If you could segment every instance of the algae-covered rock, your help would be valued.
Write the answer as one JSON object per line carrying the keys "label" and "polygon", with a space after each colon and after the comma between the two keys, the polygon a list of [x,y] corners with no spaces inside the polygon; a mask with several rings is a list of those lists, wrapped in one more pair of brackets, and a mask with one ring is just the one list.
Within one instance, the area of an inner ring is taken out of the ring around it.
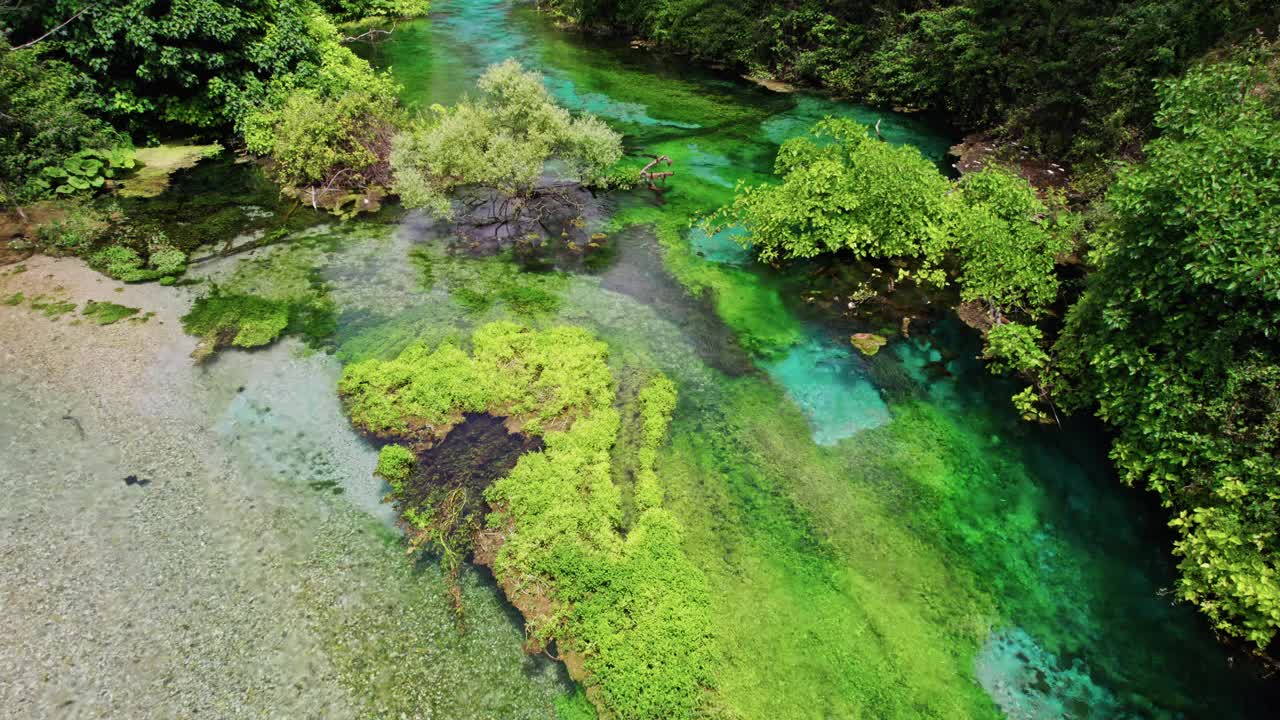
{"label": "algae-covered rock", "polygon": [[217,143],[206,145],[165,145],[137,150],[134,158],[140,167],[133,175],[121,181],[119,195],[126,197],[156,197],[165,191],[169,186],[172,174],[179,170],[193,167],[202,160],[215,156],[223,151],[223,147]]}
{"label": "algae-covered rock", "polygon": [[887,343],[887,339],[882,335],[871,333],[857,333],[850,336],[850,340],[854,347],[867,356],[873,356],[877,354],[881,348]]}

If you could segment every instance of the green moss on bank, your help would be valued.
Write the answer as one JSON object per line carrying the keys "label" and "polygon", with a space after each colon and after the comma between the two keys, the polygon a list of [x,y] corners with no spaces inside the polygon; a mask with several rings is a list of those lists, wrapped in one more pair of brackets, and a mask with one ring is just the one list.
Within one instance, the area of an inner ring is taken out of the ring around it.
{"label": "green moss on bank", "polygon": [[[640,392],[642,472],[637,484],[638,519],[625,538],[617,530],[622,514],[619,489],[611,480],[611,452],[619,433],[620,417],[614,406],[614,381],[606,363],[606,347],[582,329],[559,327],[537,332],[509,323],[493,323],[475,331],[472,356],[453,345],[411,348],[392,361],[370,360],[348,366],[339,385],[354,425],[377,435],[439,436],[465,412],[496,413],[544,440],[545,450],[523,454],[510,474],[491,485],[485,495],[491,509],[486,531],[477,535],[477,556],[491,565],[509,600],[523,612],[533,648],[553,642],[592,702],[606,711],[630,718],[687,718],[707,703],[716,661],[706,577],[684,556],[680,523],[662,506],[664,491],[652,466],[675,404],[674,385],[658,377]],[[399,473],[400,461],[387,457],[392,475]]]}

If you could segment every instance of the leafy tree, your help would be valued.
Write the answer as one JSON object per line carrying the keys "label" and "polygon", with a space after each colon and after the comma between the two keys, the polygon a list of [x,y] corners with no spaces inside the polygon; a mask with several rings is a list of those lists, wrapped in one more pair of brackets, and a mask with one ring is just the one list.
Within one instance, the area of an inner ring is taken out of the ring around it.
{"label": "leafy tree", "polygon": [[1058,297],[1059,285],[1055,272],[1056,257],[1069,251],[1072,245],[1066,234],[1072,227],[1056,228],[1056,219],[1030,186],[1022,179],[1003,169],[989,168],[962,178],[949,221],[960,268],[958,280],[963,300],[980,302],[988,307],[992,324],[1003,322],[1006,313],[1017,312],[1032,318],[1039,316]]}
{"label": "leafy tree", "polygon": [[739,225],[749,231],[740,240],[752,247],[763,261],[813,257],[822,253],[847,251],[857,258],[903,258],[919,261],[919,277],[938,283],[944,279],[940,266],[949,243],[943,229],[950,183],[916,149],[906,146],[895,147],[870,137],[866,128],[848,119],[829,119],[816,124],[811,137],[790,139],[781,148],[774,168],[782,183],[740,187],[733,203],[717,212],[708,231],[714,233],[729,225]]}
{"label": "leafy tree", "polygon": [[1161,107],[1155,118],[1164,135],[1146,146],[1147,160],[1122,172],[1107,198],[1112,214],[1095,239],[1094,272],[1080,301],[1072,309],[1056,351],[1079,381],[1070,398],[1080,407],[1097,403],[1097,413],[1119,432],[1111,452],[1125,481],[1154,489],[1174,514],[1181,574],[1178,595],[1199,605],[1220,632],[1267,646],[1280,628],[1280,370],[1280,247],[1280,99],[1275,45],[1257,43],[1222,61],[1197,65],[1184,78],[1160,84]]}
{"label": "leafy tree", "polygon": [[449,108],[433,106],[430,116],[394,140],[391,158],[395,174],[395,188],[406,206],[426,209],[439,217],[453,217],[453,191],[469,187],[482,187],[501,199],[502,207],[495,212],[504,220],[520,216],[526,210],[538,210],[535,200],[546,197],[553,188],[538,184],[553,160],[570,181],[592,182],[621,158],[621,138],[591,114],[575,117],[554,103],[537,73],[525,70],[512,59],[489,68],[479,81],[479,95]]}
{"label": "leafy tree", "polygon": [[73,17],[77,18],[41,44],[50,45],[48,52],[69,63],[91,80],[95,110],[131,130],[175,132],[174,126],[213,131],[241,124],[251,111],[267,105],[278,108],[295,89],[302,87],[334,88],[334,94],[360,86],[372,72],[339,43],[340,37],[325,13],[310,0],[246,0],[234,4],[209,0],[55,0],[45,3],[32,3],[12,9],[13,37],[35,37]]}
{"label": "leafy tree", "polygon": [[313,90],[300,90],[291,95],[280,109],[254,116],[253,123],[271,123],[270,132],[255,132],[249,150],[272,157],[272,170],[277,180],[289,188],[308,188],[313,199],[322,194],[320,201],[327,206],[349,193],[389,185],[391,178],[389,159],[391,143],[400,115],[394,95],[389,92],[355,91],[336,97],[327,97]]}
{"label": "leafy tree", "polygon": [[94,101],[86,89],[90,82],[65,63],[41,55],[41,48],[12,50],[4,39],[0,37],[0,196],[0,202],[26,201],[46,192],[52,183],[41,178],[41,171],[47,168],[62,169],[65,161],[83,150],[117,147],[128,142],[106,123],[92,116]]}

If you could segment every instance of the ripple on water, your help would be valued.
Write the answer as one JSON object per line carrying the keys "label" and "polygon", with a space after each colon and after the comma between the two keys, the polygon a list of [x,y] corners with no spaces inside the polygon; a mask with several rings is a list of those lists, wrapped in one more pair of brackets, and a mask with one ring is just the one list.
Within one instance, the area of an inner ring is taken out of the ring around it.
{"label": "ripple on water", "polygon": [[780,360],[761,364],[773,379],[785,388],[790,398],[798,405],[810,422],[813,440],[819,445],[830,446],[859,432],[884,425],[890,421],[889,411],[879,391],[866,377],[851,351],[834,345],[822,338],[810,338],[793,348]]}

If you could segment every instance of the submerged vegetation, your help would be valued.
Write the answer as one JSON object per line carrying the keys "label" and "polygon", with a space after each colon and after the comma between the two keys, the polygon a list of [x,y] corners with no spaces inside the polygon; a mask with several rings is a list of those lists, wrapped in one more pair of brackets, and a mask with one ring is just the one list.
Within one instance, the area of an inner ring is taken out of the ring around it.
{"label": "submerged vegetation", "polygon": [[[404,28],[395,19],[427,13],[425,0],[254,0],[240,3],[70,0],[0,3],[0,203],[12,209],[15,252],[74,256],[119,282],[206,283],[181,321],[201,360],[224,348],[261,348],[292,334],[346,362],[337,388],[350,423],[379,449],[376,468],[411,548],[437,557],[464,633],[468,561],[491,568],[501,593],[523,615],[526,651],[562,661],[578,687],[555,703],[559,717],[627,718],[1116,716],[1188,717],[1210,704],[1190,688],[1211,661],[1189,618],[1155,594],[1161,554],[1141,551],[1168,540],[1090,494],[1088,472],[1042,438],[1078,432],[1069,414],[1096,414],[1115,432],[1110,455],[1124,482],[1153,490],[1170,513],[1179,599],[1198,608],[1217,632],[1273,664],[1280,621],[1280,254],[1280,53],[1271,39],[1240,34],[1275,13],[1266,3],[1138,2],[1015,7],[993,2],[879,3],[548,0],[537,5],[578,26],[636,34],[640,42],[588,55],[546,27],[541,48],[486,24],[506,2],[458,3],[465,12]],[[1020,149],[1016,163],[996,156],[946,175],[941,151],[825,99],[738,87],[718,76],[690,82],[636,51],[653,45],[728,63],[753,77],[809,82],[881,103],[936,111]],[[413,70],[457,91],[410,99],[396,68],[378,70],[352,47],[390,33],[406,34]],[[55,318],[73,313],[77,303],[26,288],[0,297]],[[396,638],[370,640],[405,664],[431,660],[401,623]],[[85,322],[145,321],[134,307],[89,301]],[[679,168],[680,176],[634,188],[638,157]],[[1036,153],[1054,153],[1071,167],[1028,173]],[[385,233],[344,244],[340,233],[382,222]],[[295,233],[324,214],[361,221]],[[990,392],[1011,396],[1016,415],[988,409]],[[966,375],[975,358],[1012,381]],[[387,199],[415,212],[396,229]],[[952,309],[973,338],[949,336]],[[363,661],[348,647],[343,661],[359,676]],[[360,678],[365,690],[407,675]],[[439,55],[447,32],[462,59]],[[243,196],[221,186],[258,183]]]}
{"label": "submerged vegetation", "polygon": [[[473,549],[477,561],[491,566],[508,599],[524,614],[531,650],[553,646],[593,702],[607,714],[631,718],[687,718],[707,701],[714,663],[706,579],[683,555],[679,522],[664,507],[664,490],[653,467],[675,404],[675,385],[657,376],[638,395],[641,441],[635,491],[637,516],[624,535],[617,530],[623,516],[619,489],[612,481],[610,454],[618,438],[620,418],[614,406],[614,381],[605,362],[606,347],[579,328],[560,327],[535,332],[515,324],[497,322],[476,330],[470,356],[454,345],[410,348],[392,361],[368,360],[347,366],[339,386],[354,425],[372,435],[423,448],[417,460],[401,443],[384,447],[377,472],[388,481],[405,522],[456,566],[458,552]],[[468,506],[464,487],[414,497],[409,490],[410,467],[425,462],[457,433],[466,413],[487,413],[504,416],[509,427],[541,438],[546,448],[522,455],[510,472],[484,489],[484,507]]]}

